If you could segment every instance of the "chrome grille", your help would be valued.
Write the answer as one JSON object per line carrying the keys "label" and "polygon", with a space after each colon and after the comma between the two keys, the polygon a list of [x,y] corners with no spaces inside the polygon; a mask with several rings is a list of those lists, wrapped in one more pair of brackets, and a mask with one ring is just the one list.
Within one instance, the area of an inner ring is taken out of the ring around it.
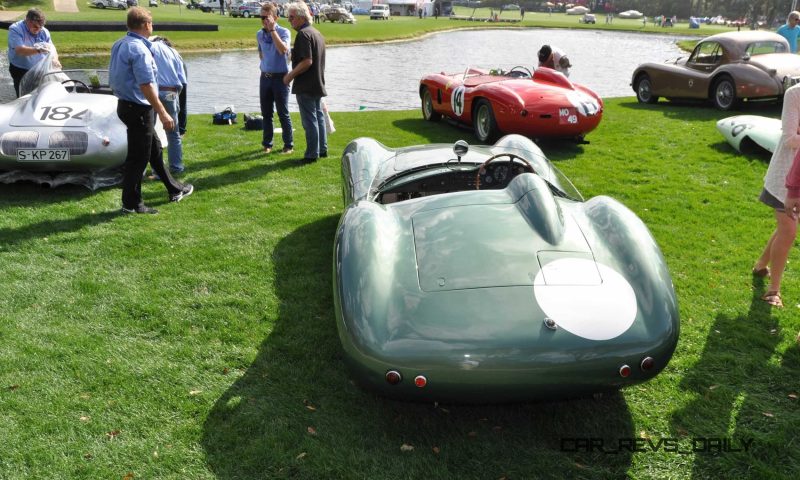
{"label": "chrome grille", "polygon": [[68,148],[71,155],[81,155],[86,153],[88,146],[88,136],[86,132],[74,131],[58,131],[51,134],[49,140],[49,148]]}
{"label": "chrome grille", "polygon": [[13,132],[8,132],[2,135],[2,139],[0,142],[0,150],[3,155],[11,156],[15,156],[17,149],[24,148],[36,148],[39,136],[38,132],[32,131],[15,131]]}

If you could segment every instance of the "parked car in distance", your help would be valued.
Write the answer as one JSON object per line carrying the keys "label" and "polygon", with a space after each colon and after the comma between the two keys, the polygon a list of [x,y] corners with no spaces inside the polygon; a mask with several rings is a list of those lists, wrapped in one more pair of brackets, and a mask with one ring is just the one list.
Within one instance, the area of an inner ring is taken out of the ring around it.
{"label": "parked car in distance", "polygon": [[158,0],[149,0],[149,7],[158,7],[159,5]]}
{"label": "parked car in distance", "polygon": [[596,18],[595,14],[593,14],[587,13],[586,15],[585,13],[581,19],[579,19],[579,23],[590,24],[596,24]]}
{"label": "parked car in distance", "polygon": [[222,0],[204,0],[199,4],[194,7],[204,12],[208,13],[221,10],[222,6],[221,5]]}
{"label": "parked car in distance", "polygon": [[100,9],[110,8],[123,10],[127,8],[127,4],[125,0],[94,0],[93,3],[94,6]]}
{"label": "parked car in distance", "polygon": [[565,13],[568,15],[583,15],[590,12],[590,9],[584,6],[574,6],[576,7],[568,8]]}
{"label": "parked car in distance", "polygon": [[235,17],[241,17],[245,18],[256,17],[260,17],[260,13],[262,4],[258,2],[253,1],[247,2],[231,7],[230,16]]}
{"label": "parked car in distance", "polygon": [[341,23],[348,23],[352,24],[356,22],[354,16],[343,7],[330,7],[322,10],[322,21],[336,22]]}
{"label": "parked car in distance", "polygon": [[383,4],[377,4],[372,6],[369,13],[370,19],[385,20],[390,20],[390,12],[389,5]]}
{"label": "parked car in distance", "polygon": [[618,14],[618,18],[625,19],[640,19],[643,17],[643,13],[635,10],[628,10],[622,12]]}
{"label": "parked car in distance", "polygon": [[520,10],[520,6],[516,4],[507,4],[502,7],[502,10],[506,11],[515,10]]}
{"label": "parked car in distance", "polygon": [[681,57],[661,63],[644,63],[633,72],[631,84],[639,102],[653,104],[661,97],[669,99],[709,99],[719,110],[731,110],[741,101],[760,100],[781,100],[786,89],[800,81],[800,56],[790,53],[787,39],[775,33],[766,31],[743,31],[716,34],[701,40],[688,57]]}

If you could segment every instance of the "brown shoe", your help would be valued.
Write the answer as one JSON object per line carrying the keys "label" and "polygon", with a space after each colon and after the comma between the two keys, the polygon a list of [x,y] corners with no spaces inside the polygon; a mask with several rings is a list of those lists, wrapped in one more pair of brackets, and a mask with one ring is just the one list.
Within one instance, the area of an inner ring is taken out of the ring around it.
{"label": "brown shoe", "polygon": [[294,152],[293,147],[284,147],[281,152],[283,154],[291,154]]}
{"label": "brown shoe", "polygon": [[766,267],[759,269],[753,268],[752,271],[753,276],[758,277],[764,278],[769,276],[769,271],[768,267]]}
{"label": "brown shoe", "polygon": [[272,151],[272,147],[264,147],[264,153],[266,154],[270,154]]}
{"label": "brown shoe", "polygon": [[780,292],[776,291],[768,291],[760,298],[764,301],[770,305],[778,308],[782,308],[784,306],[782,300]]}

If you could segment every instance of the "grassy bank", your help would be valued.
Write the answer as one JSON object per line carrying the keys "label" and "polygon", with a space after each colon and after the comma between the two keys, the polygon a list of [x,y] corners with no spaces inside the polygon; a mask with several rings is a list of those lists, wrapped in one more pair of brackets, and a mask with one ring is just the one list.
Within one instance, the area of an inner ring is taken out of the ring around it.
{"label": "grassy bank", "polygon": [[[704,26],[699,30],[689,30],[687,24],[679,24],[673,28],[661,28],[649,23],[643,27],[641,20],[615,19],[612,24],[604,24],[604,16],[598,15],[599,24],[593,25],[578,24],[578,16],[569,16],[562,13],[550,15],[538,12],[527,12],[523,22],[505,23],[471,22],[446,18],[393,17],[390,21],[371,21],[365,16],[357,16],[357,23],[353,25],[323,23],[317,26],[330,45],[409,39],[433,32],[457,28],[519,28],[524,27],[596,29],[703,36],[731,29],[718,26]],[[253,48],[255,31],[261,27],[258,18],[235,18],[181,8],[173,4],[151,8],[156,25],[156,33],[168,35],[183,51],[211,49],[230,49]],[[120,36],[120,32],[53,32],[53,39],[61,54],[107,53],[112,43]],[[52,12],[51,2],[37,5],[46,10],[48,20],[120,21],[124,23],[125,11],[89,7],[84,0],[78,0],[80,13],[76,14]],[[158,30],[158,21],[176,21],[219,25],[219,32],[171,32]],[[456,7],[456,14],[481,18],[489,18],[490,8],[472,9]],[[25,2],[7,2],[11,9],[24,10],[37,4]],[[519,11],[506,11],[501,14],[500,19],[519,19]],[[7,30],[0,32],[0,40],[6,42]],[[282,18],[281,23],[288,27],[286,20]]]}
{"label": "grassy bank", "polygon": [[[185,147],[189,179],[197,192],[180,204],[168,204],[163,185],[146,182],[144,200],[162,210],[158,216],[119,216],[119,188],[91,192],[71,186],[51,190],[27,184],[0,185],[0,379],[0,479],[150,478],[173,479],[304,478],[664,478],[798,478],[800,471],[798,385],[800,350],[794,339],[799,329],[800,279],[794,250],[784,284],[785,310],[770,310],[758,298],[765,286],[751,279],[750,268],[773,226],[768,209],[756,201],[766,167],[765,158],[735,154],[713,127],[722,114],[707,108],[666,104],[642,106],[627,98],[610,100],[601,126],[588,137],[591,144],[547,143],[542,148],[588,197],[601,194],[617,197],[643,218],[662,247],[679,295],[682,322],[679,346],[669,367],[653,381],[600,399],[494,406],[420,405],[389,401],[353,386],[345,369],[335,325],[331,291],[331,244],[341,210],[339,154],[350,139],[370,135],[393,147],[432,142],[475,141],[469,131],[423,121],[418,111],[334,113],[338,130],[331,138],[331,158],[306,167],[278,154],[264,157],[259,148],[260,132],[211,125],[208,115],[192,116]],[[611,450],[629,438],[639,439],[639,452],[575,452],[565,438],[598,438]],[[736,449],[752,438],[749,451],[698,451],[706,438],[732,438]],[[666,451],[659,439],[674,438],[683,453]],[[305,146],[296,116],[298,152]]]}

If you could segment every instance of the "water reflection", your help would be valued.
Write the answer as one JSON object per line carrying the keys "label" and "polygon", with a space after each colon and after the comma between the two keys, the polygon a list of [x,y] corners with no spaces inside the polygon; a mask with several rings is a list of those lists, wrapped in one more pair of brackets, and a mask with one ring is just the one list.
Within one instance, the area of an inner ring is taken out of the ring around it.
{"label": "water reflection", "polygon": [[[437,71],[458,72],[469,66],[510,68],[517,65],[530,67],[535,63],[537,50],[546,43],[558,46],[567,52],[573,65],[571,80],[590,86],[603,97],[633,96],[629,77],[639,64],[648,61],[662,61],[682,54],[675,44],[677,37],[622,32],[553,29],[477,30],[438,33],[420,40],[375,45],[345,46],[328,49],[326,63],[327,102],[332,111],[415,109],[419,107],[418,82],[423,75]],[[190,74],[190,90],[188,107],[189,113],[210,113],[215,106],[232,104],[240,112],[254,112],[259,110],[258,89],[258,56],[255,50],[184,55]],[[109,59],[97,57],[62,58],[65,68],[106,66]],[[0,91],[0,102],[13,99],[13,89],[10,78],[4,74]],[[8,72],[7,57],[0,55],[0,70]],[[289,109],[297,112],[297,106],[292,95]]]}

